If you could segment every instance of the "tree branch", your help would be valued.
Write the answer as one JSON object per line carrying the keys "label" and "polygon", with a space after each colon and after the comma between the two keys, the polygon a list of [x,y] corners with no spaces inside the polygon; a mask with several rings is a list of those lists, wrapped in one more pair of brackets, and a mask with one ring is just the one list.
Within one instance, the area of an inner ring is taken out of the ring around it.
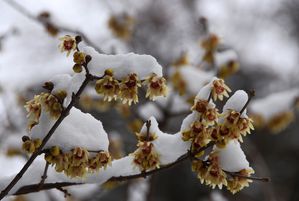
{"label": "tree branch", "polygon": [[27,170],[31,165],[36,158],[43,152],[43,148],[54,133],[58,127],[67,116],[68,116],[71,109],[75,104],[77,100],[80,96],[83,91],[88,84],[89,82],[93,80],[93,76],[87,72],[86,71],[86,76],[82,84],[76,94],[73,94],[72,98],[69,104],[62,112],[60,116],[51,128],[45,137],[42,141],[41,146],[34,152],[20,171],[8,185],[5,189],[1,191],[0,196],[0,200],[2,200],[10,191],[17,183],[22,177]]}
{"label": "tree branch", "polygon": [[100,53],[104,53],[94,42],[93,43],[89,37],[88,37],[82,32],[78,30],[74,30],[68,27],[59,26],[59,25],[53,23],[48,20],[43,20],[33,15],[24,7],[15,1],[13,0],[4,0],[4,2],[5,2],[20,13],[29,19],[45,27],[50,24],[51,25],[56,28],[60,31],[68,32],[72,33],[76,35],[80,35],[86,44],[93,47],[94,49]]}

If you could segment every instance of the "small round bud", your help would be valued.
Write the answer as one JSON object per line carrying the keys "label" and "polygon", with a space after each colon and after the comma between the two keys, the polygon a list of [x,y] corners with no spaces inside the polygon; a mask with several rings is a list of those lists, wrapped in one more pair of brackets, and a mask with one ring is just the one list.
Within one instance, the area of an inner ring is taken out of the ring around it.
{"label": "small round bud", "polygon": [[111,69],[106,69],[104,73],[104,74],[109,76],[113,76],[113,70]]}
{"label": "small round bud", "polygon": [[86,56],[84,52],[83,52],[78,51],[74,53],[73,56],[73,60],[76,64],[80,64],[81,65],[85,63],[85,58]]}
{"label": "small round bud", "polygon": [[78,64],[75,64],[73,67],[73,71],[76,73],[78,73],[82,72],[82,65]]}
{"label": "small round bud", "polygon": [[31,139],[27,136],[23,136],[22,139],[23,142],[25,142]]}
{"label": "small round bud", "polygon": [[54,87],[54,84],[51,82],[45,82],[43,86],[42,87],[47,90],[52,91]]}
{"label": "small round bud", "polygon": [[60,148],[57,146],[53,146],[50,150],[51,155],[54,156],[58,156],[60,153]]}
{"label": "small round bud", "polygon": [[67,95],[66,91],[62,90],[59,91],[55,93],[55,97],[59,99],[59,101],[61,101],[62,102]]}
{"label": "small round bud", "polygon": [[92,57],[90,55],[86,55],[85,58],[85,63],[87,64],[91,61]]}
{"label": "small round bud", "polygon": [[82,41],[82,37],[78,35],[78,36],[75,37],[76,43],[78,44]]}
{"label": "small round bud", "polygon": [[35,148],[37,148],[41,146],[42,142],[42,140],[38,138],[39,139],[34,139],[33,141]]}

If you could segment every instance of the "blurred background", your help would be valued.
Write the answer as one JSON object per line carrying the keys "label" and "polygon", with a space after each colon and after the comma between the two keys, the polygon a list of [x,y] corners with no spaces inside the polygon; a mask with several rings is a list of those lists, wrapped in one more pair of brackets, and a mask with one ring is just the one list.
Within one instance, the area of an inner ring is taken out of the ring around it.
{"label": "blurred background", "polygon": [[[242,147],[257,176],[270,177],[270,183],[253,182],[249,187],[234,195],[226,190],[214,190],[200,183],[191,169],[189,160],[167,171],[163,171],[151,177],[119,184],[106,184],[101,187],[94,184],[69,188],[72,196],[65,199],[79,201],[96,200],[161,201],[165,200],[216,201],[236,200],[249,201],[255,200],[288,201],[299,201],[299,138],[298,134],[299,82],[298,54],[299,50],[299,1],[295,0],[221,0],[91,0],[87,1],[79,0],[0,0],[0,178],[16,174],[28,157],[21,150],[21,137],[26,134],[26,114],[23,105],[36,94],[42,91],[42,84],[54,75],[64,73],[72,73],[72,60],[59,52],[59,38],[66,34],[82,36],[85,44],[89,45],[106,54],[118,54],[130,52],[153,55],[162,66],[171,91],[167,98],[162,98],[155,102],[150,102],[141,98],[138,104],[130,108],[117,102],[107,103],[94,93],[93,86],[84,93],[78,106],[84,111],[90,113],[102,121],[111,141],[110,150],[114,158],[119,158],[135,150],[137,141],[134,135],[146,119],[153,115],[159,120],[161,130],[170,133],[179,131],[182,119],[189,113],[190,104],[199,89],[215,75],[224,78],[233,91],[240,89],[255,89],[256,94],[248,109],[251,116],[254,120],[256,129],[253,135],[246,137]],[[53,190],[29,195],[7,198],[7,200],[50,200],[64,200],[62,193]],[[210,40],[214,35],[219,42],[214,50],[208,50],[203,44]]]}

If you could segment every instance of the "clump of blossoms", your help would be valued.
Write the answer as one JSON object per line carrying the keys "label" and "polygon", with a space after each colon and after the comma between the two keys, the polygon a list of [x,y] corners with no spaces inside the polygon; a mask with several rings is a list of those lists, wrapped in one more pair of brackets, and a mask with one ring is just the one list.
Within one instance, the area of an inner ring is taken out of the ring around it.
{"label": "clump of blossoms", "polygon": [[121,80],[115,79],[114,74],[112,69],[107,69],[103,78],[97,80],[95,87],[96,92],[104,96],[104,100],[110,101],[119,99],[122,103],[130,105],[138,102],[138,89],[143,85],[147,86],[146,97],[152,100],[159,96],[167,96],[167,87],[165,78],[158,76],[154,73],[146,78],[146,79],[141,81],[135,73],[130,74],[125,77]]}
{"label": "clump of blossoms", "polygon": [[218,114],[218,110],[212,100],[223,100],[224,95],[226,98],[231,90],[225,84],[223,80],[215,78],[199,92],[195,99],[194,104],[191,109],[193,112],[191,115],[192,119],[184,130],[181,131],[182,139],[184,141],[192,142],[190,151],[193,158],[192,163],[192,170],[196,172],[201,182],[214,188],[216,185],[220,188],[227,185],[227,189],[234,193],[247,186],[250,181],[248,177],[254,172],[250,169],[241,170],[238,174],[242,177],[229,177],[221,167],[219,160],[219,150],[212,151],[203,161],[200,157],[204,155],[204,151],[201,150],[211,143],[220,149],[225,147],[232,140],[238,140],[242,143],[242,136],[246,136],[253,129],[252,120],[245,115],[243,113],[250,99],[245,103],[241,111],[236,111],[233,109],[225,109],[222,114]]}
{"label": "clump of blossoms", "polygon": [[91,172],[98,171],[102,168],[106,168],[111,162],[111,158],[109,153],[105,151],[99,151],[95,153],[94,151],[90,152],[84,148],[76,147],[70,151],[64,153],[61,148],[57,146],[53,146],[51,149],[47,150],[45,156],[45,160],[50,164],[54,166],[57,172],[64,172],[67,176],[72,177],[84,177],[87,172]]}
{"label": "clump of blossoms", "polygon": [[227,179],[227,186],[226,186],[228,190],[234,194],[238,192],[244,188],[244,187],[248,187],[249,185],[252,181],[251,179],[247,179],[254,173],[254,170],[251,168],[247,169],[244,169],[238,172],[237,171],[238,176],[235,176],[231,175],[231,177]]}
{"label": "clump of blossoms", "polygon": [[44,93],[44,92],[39,95],[34,96],[34,98],[26,103],[25,105],[25,109],[26,109],[28,113],[27,118],[28,116],[28,129],[31,130],[34,126],[38,124],[41,113],[42,110],[48,113],[50,117],[54,119],[58,119],[61,113],[63,108],[62,106],[62,102],[61,97],[53,95],[54,94],[48,93]]}
{"label": "clump of blossoms", "polygon": [[138,166],[141,171],[145,171],[155,169],[160,167],[160,164],[159,155],[155,150],[154,144],[152,143],[157,137],[155,133],[150,133],[150,127],[151,122],[147,121],[146,125],[147,129],[144,133],[142,129],[141,132],[136,134],[138,139],[137,150],[131,155],[135,156],[133,161],[136,166]]}
{"label": "clump of blossoms", "polygon": [[155,100],[156,97],[161,95],[165,96],[167,95],[167,91],[166,80],[164,77],[159,77],[155,74],[153,73],[152,75],[147,78],[146,78],[144,83],[147,85],[147,89],[146,96],[147,97],[151,100]]}
{"label": "clump of blossoms", "polygon": [[41,139],[31,139],[27,136],[24,136],[22,139],[23,143],[22,145],[22,149],[28,153],[32,153],[36,151],[41,145],[42,143]]}
{"label": "clump of blossoms", "polygon": [[217,153],[212,152],[209,156],[207,160],[203,161],[199,160],[193,160],[192,163],[192,170],[197,173],[197,177],[200,179],[201,183],[205,183],[205,184],[214,188],[217,186],[221,189],[222,187],[227,185],[226,174],[220,167]]}

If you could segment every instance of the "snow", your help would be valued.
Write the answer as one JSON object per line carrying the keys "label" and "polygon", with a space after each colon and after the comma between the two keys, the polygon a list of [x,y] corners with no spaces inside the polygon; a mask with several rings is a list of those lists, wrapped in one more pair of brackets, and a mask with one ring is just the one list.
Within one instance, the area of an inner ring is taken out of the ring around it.
{"label": "snow", "polygon": [[[190,106],[183,97],[176,93],[175,92],[171,86],[168,86],[168,94],[166,97],[162,96],[157,97],[155,101],[158,104],[163,108],[168,107],[169,111],[171,111],[175,113],[177,112],[177,113],[185,111],[189,111],[190,107]],[[172,103],[170,107],[168,104],[171,98]]]}
{"label": "snow", "polygon": [[147,196],[149,189],[149,184],[150,178],[145,178],[147,179],[142,178],[137,180],[136,180],[131,183],[130,184],[128,190],[128,201],[146,201]]}
{"label": "snow", "polygon": [[226,64],[231,61],[238,61],[238,58],[237,53],[233,50],[225,50],[227,51],[217,52],[215,54],[215,59],[216,65],[219,69],[222,65]]}
{"label": "snow", "polygon": [[141,119],[148,119],[152,116],[156,116],[154,117],[158,120],[162,120],[164,118],[162,113],[159,108],[154,104],[156,103],[149,102],[145,104],[140,106],[138,109],[139,116],[143,118]]}
{"label": "snow", "polygon": [[132,73],[136,73],[139,79],[144,79],[154,73],[159,76],[162,76],[162,67],[155,58],[149,55],[141,55],[132,53],[113,55],[99,54],[94,48],[86,46],[82,48],[82,51],[91,56],[92,58],[88,66],[91,74],[99,76],[103,75],[106,69],[112,69],[114,73],[115,78],[119,79],[123,78]]}
{"label": "snow", "polygon": [[273,117],[279,114],[279,113],[291,110],[294,106],[294,102],[296,97],[299,97],[299,90],[297,89],[292,89],[287,91],[277,92],[269,95],[263,98],[257,99],[252,101],[249,107],[251,113],[258,114],[262,115],[265,120],[267,121],[271,119]]}
{"label": "snow", "polygon": [[236,140],[231,140],[226,146],[226,147],[222,149],[217,147],[216,146],[215,151],[218,152],[220,166],[223,170],[231,172],[238,172],[243,169],[247,169],[249,168],[249,164],[243,151],[240,146],[240,143]]}
{"label": "snow", "polygon": [[[155,150],[159,155],[159,157],[161,165],[170,163],[174,161],[187,152],[190,147],[190,143],[182,141],[181,137],[181,133],[174,134],[168,134],[161,131],[158,126],[158,123],[154,117],[150,117],[151,124],[149,132],[154,134],[158,137],[151,143],[153,143]],[[147,130],[146,124],[144,124],[140,132],[146,134],[146,130]]]}
{"label": "snow", "polygon": [[[248,95],[245,91],[241,90],[237,90],[227,101],[223,108],[223,113],[228,112],[226,111],[233,110],[239,112],[240,112],[242,108],[243,108],[246,103],[248,99]],[[241,117],[247,117],[247,109],[245,109],[241,115]]]}
{"label": "snow", "polygon": [[0,153],[0,170],[1,174],[0,177],[0,181],[5,177],[9,177],[14,175],[18,173],[23,165],[24,165],[26,161],[25,158],[21,157],[22,156],[9,157],[7,156],[2,153]]}
{"label": "snow", "polygon": [[198,112],[194,111],[186,117],[183,121],[180,129],[180,132],[183,132],[190,129],[191,124],[198,119]]}
{"label": "snow", "polygon": [[[215,77],[212,77],[214,78],[210,79],[210,82],[201,88],[197,94],[195,98],[195,100],[208,100],[211,90],[213,86],[213,81],[219,78]],[[211,99],[210,104],[212,101]]]}
{"label": "snow", "polygon": [[[58,146],[64,151],[68,151],[76,147],[82,147],[88,150],[96,150],[94,151],[103,150],[108,151],[109,142],[107,134],[103,128],[102,123],[98,120],[96,120],[91,114],[81,112],[78,108],[72,108],[69,115],[67,116],[56,130],[44,148],[49,148],[53,146]],[[54,120],[50,120],[48,114],[42,111],[40,119],[40,123],[33,128],[31,132],[31,136],[33,139],[38,138],[43,139],[50,129],[54,123]]]}
{"label": "snow", "polygon": [[187,91],[194,95],[198,93],[198,92],[205,84],[209,83],[212,78],[213,78],[214,74],[215,73],[211,72],[204,71],[195,66],[189,65],[185,66],[180,67],[179,72],[180,72],[182,77],[186,83],[187,87]]}

